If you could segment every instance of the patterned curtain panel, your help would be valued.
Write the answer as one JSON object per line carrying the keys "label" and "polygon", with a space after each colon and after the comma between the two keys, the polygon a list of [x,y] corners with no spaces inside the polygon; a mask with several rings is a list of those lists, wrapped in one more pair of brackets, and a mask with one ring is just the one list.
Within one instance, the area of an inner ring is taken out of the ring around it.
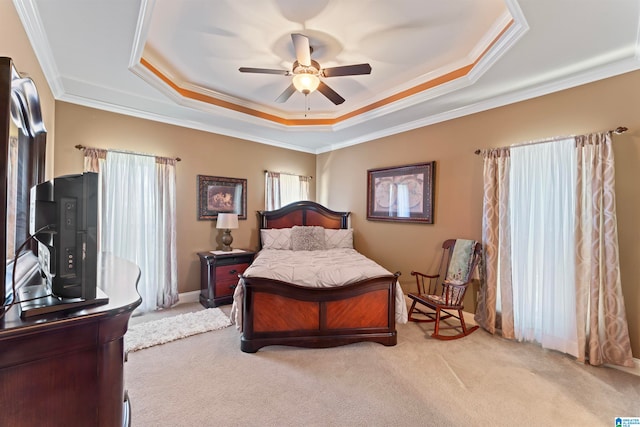
{"label": "patterned curtain panel", "polygon": [[475,319],[483,328],[494,335],[498,329],[505,338],[514,339],[512,290],[511,281],[511,243],[509,201],[510,151],[507,147],[498,149],[483,150],[482,154],[484,162],[483,220],[484,282],[481,288]]}
{"label": "patterned curtain panel", "polygon": [[578,160],[577,193],[576,209],[577,213],[576,238],[576,289],[579,360],[595,365],[607,363],[633,367],[633,363],[624,302],[621,287],[619,264],[617,224],[615,196],[614,161],[611,137],[608,132],[576,137],[576,152]]}
{"label": "patterned curtain panel", "polygon": [[157,257],[161,261],[158,266],[158,279],[156,303],[157,307],[168,308],[178,302],[177,247],[176,226],[177,222],[176,203],[176,159],[161,157],[156,157],[157,227],[158,233],[162,238],[163,242],[157,246]]}
{"label": "patterned curtain panel", "polygon": [[107,154],[107,150],[94,148],[84,148],[84,172],[94,172],[99,173],[101,169],[101,164],[106,158]]}

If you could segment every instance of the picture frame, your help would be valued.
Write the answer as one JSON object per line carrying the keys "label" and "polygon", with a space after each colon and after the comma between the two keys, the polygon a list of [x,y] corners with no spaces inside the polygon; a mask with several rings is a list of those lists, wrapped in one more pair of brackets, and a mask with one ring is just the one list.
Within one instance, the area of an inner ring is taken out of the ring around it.
{"label": "picture frame", "polygon": [[429,224],[433,224],[435,171],[435,161],[413,164],[401,166],[372,169],[367,170],[367,220],[405,222],[413,222]]}
{"label": "picture frame", "polygon": [[239,220],[246,220],[247,216],[247,180],[239,178],[232,178],[202,175],[198,175],[198,220],[213,220],[217,219],[219,213],[233,213],[237,214]]}

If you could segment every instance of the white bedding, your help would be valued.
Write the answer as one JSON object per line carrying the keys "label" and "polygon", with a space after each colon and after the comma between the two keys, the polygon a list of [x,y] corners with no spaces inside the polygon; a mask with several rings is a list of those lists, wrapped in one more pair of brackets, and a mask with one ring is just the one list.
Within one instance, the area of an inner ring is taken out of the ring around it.
{"label": "white bedding", "polygon": [[[313,251],[301,251],[262,249],[252,264],[243,274],[247,277],[262,277],[279,280],[302,286],[313,287],[334,287],[352,283],[373,277],[393,274],[353,249],[333,249]],[[241,279],[234,293],[234,299],[230,317],[232,322],[236,324],[238,330],[242,329],[242,305],[244,288]],[[399,284],[396,282],[396,323],[407,323],[407,309],[404,294]]]}

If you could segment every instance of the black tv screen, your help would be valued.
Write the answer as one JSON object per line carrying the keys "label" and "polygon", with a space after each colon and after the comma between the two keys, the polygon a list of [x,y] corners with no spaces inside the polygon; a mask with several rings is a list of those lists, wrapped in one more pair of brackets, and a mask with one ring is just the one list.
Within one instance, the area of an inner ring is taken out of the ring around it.
{"label": "black tv screen", "polygon": [[30,203],[30,234],[38,241],[38,258],[42,272],[53,295],[62,298],[79,298],[83,300],[92,300],[96,298],[97,278],[98,177],[97,173],[86,172],[82,174],[68,175],[59,177],[32,187]]}

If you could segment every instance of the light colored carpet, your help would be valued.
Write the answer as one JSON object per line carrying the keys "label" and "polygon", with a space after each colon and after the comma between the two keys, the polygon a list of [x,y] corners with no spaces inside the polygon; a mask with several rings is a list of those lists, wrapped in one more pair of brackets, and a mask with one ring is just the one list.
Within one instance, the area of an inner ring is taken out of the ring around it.
{"label": "light colored carpet", "polygon": [[475,426],[613,426],[615,416],[640,416],[640,377],[610,368],[583,365],[560,353],[544,350],[534,344],[523,344],[500,339],[480,330],[463,339],[445,342],[432,339],[427,326],[410,323],[398,326],[399,337],[397,346],[387,347],[373,343],[361,343],[326,349],[307,349],[278,346],[265,347],[253,355],[240,352],[240,333],[233,327],[201,334],[131,354],[125,366],[125,385],[132,403],[132,427],[191,426]]}
{"label": "light colored carpet", "polygon": [[211,308],[204,310],[200,310],[168,317],[164,317],[150,321],[131,325],[124,337],[125,347],[125,352],[131,352],[195,335],[213,330],[217,330],[230,326],[231,323],[227,315],[218,308]]}

